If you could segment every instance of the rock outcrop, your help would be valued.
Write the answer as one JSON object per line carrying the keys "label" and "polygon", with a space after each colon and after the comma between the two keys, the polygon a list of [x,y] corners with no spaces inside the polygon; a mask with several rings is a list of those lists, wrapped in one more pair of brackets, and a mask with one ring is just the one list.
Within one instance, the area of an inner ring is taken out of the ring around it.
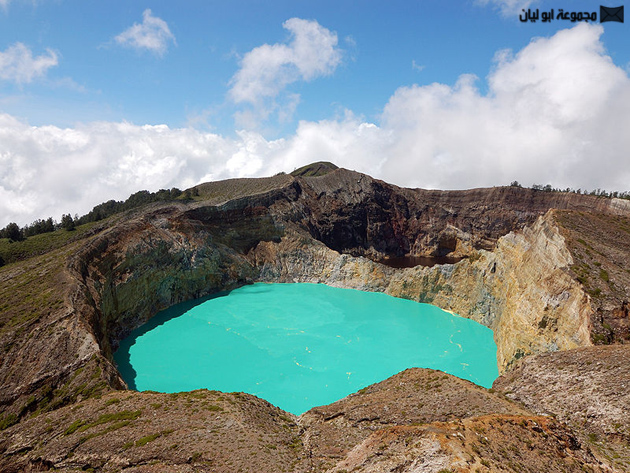
{"label": "rock outcrop", "polygon": [[573,263],[570,269],[571,276],[581,284],[584,290],[591,298],[591,305],[594,313],[591,318],[592,326],[592,339],[597,343],[627,342],[630,337],[630,319],[629,315],[630,287],[630,219],[627,214],[620,214],[623,207],[613,199],[611,203],[612,208],[610,213],[556,211],[555,218],[573,259]]}
{"label": "rock outcrop", "polygon": [[3,456],[0,462],[0,469],[5,473],[52,470],[66,472],[74,471],[133,472],[147,471],[180,472],[209,471],[227,473],[237,471],[273,471],[281,465],[289,471],[306,471],[301,466],[305,461],[298,427],[293,416],[253,396],[240,393],[223,393],[202,390],[185,393],[165,394],[159,393],[115,392],[41,415],[7,430],[0,438],[0,450]]}

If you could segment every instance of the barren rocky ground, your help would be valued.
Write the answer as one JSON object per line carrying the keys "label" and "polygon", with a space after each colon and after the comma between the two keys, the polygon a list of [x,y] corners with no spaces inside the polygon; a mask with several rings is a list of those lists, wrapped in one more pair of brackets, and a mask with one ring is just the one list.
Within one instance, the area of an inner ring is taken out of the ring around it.
{"label": "barren rocky ground", "polygon": [[297,418],[251,395],[202,390],[177,394],[114,392],[40,415],[7,429],[0,438],[0,448],[3,452],[3,471],[84,471],[88,469],[105,472],[194,471],[230,472],[235,471],[361,471],[610,471],[593,453],[594,446],[554,417],[537,415],[518,404],[468,382],[435,370],[410,369],[328,406],[315,408]]}
{"label": "barren rocky ground", "polygon": [[554,216],[562,229],[568,246],[574,259],[574,263],[571,267],[571,274],[584,285],[586,292],[590,295],[595,311],[593,322],[593,339],[596,344],[628,341],[630,334],[629,328],[630,320],[630,218],[626,215],[614,215],[589,212],[572,212],[560,211]]}
{"label": "barren rocky ground", "polygon": [[576,349],[565,352],[549,353],[523,359],[513,371],[497,379],[493,385],[496,390],[538,414],[550,415],[572,427],[579,433],[582,443],[588,445],[608,462],[621,471],[628,471],[630,467],[630,345],[611,345]]}

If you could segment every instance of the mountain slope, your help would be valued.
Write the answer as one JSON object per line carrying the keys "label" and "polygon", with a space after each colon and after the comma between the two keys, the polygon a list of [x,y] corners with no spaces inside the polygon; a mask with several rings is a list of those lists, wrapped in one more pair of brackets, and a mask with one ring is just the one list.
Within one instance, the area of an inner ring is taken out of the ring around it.
{"label": "mountain slope", "polygon": [[[520,369],[522,361],[538,360],[537,354],[590,346],[594,343],[623,343],[630,335],[628,312],[628,238],[630,211],[625,201],[509,187],[460,191],[432,191],[400,188],[359,173],[317,164],[295,174],[202,184],[189,192],[193,200],[150,204],[99,223],[76,240],[45,253],[0,268],[0,409],[0,453],[3,472],[31,468],[92,468],[105,471],[140,467],[153,459],[183,469],[211,469],[233,458],[216,452],[217,444],[204,434],[187,430],[191,421],[182,410],[197,398],[184,396],[171,408],[154,412],[153,404],[165,404],[167,397],[126,391],[111,356],[120,340],[159,311],[177,303],[257,281],[277,282],[306,281],[377,291],[434,304],[480,322],[494,330],[500,370],[509,377],[513,392],[525,392],[535,382]],[[488,468],[517,461],[508,451],[525,447],[500,434],[502,428],[523,437],[557,461],[557,468],[600,468],[598,461],[610,462],[603,454],[580,447],[571,439],[589,438],[578,422],[565,425],[532,417],[544,400],[520,397],[527,407],[502,410],[503,401],[487,391],[479,396],[493,399],[486,410],[454,411],[451,416],[416,417],[387,382],[377,404],[363,403],[371,397],[360,397],[357,406],[341,408],[336,404],[309,413],[299,421],[255,400],[241,408],[255,415],[269,416],[281,430],[284,422],[292,435],[257,439],[251,448],[269,450],[267,461],[295,471],[310,463],[340,469],[372,469],[381,440],[394,459],[387,467],[407,468],[428,451],[401,441],[407,435],[421,443],[448,445],[449,459],[435,463],[454,470],[464,468],[457,458],[475,457],[469,465]],[[439,256],[457,256],[457,264],[395,268],[378,263],[385,257]],[[470,387],[451,381],[417,398],[420,404],[440,391],[447,399],[469,396]],[[238,442],[250,442],[231,427],[243,422],[231,409],[219,431]],[[478,428],[487,429],[507,453],[471,441]],[[152,449],[136,450],[154,441],[163,448],[178,432],[173,451],[154,458]],[[344,425],[328,429],[323,412],[336,410],[344,414],[332,416]],[[359,422],[347,409],[372,409],[369,422]],[[549,450],[536,442],[537,428],[555,440]],[[198,445],[203,452],[182,447],[189,436],[204,436]],[[623,352],[613,352],[611,360],[626,374]],[[446,439],[464,436],[463,450],[456,452]],[[627,390],[612,380],[602,380],[602,389]],[[326,438],[346,437],[343,446],[331,448]],[[241,467],[255,472],[257,463],[239,459]],[[215,397],[203,392],[205,403],[215,405]],[[626,397],[620,396],[610,401],[620,408]],[[598,358],[600,348],[595,346],[587,357]],[[526,415],[523,425],[508,416]],[[563,385],[546,397],[561,396]],[[150,412],[159,424],[144,422]],[[588,402],[577,408],[580,413],[590,410]],[[126,443],[108,442],[120,434]],[[533,458],[524,468],[535,472]],[[626,418],[620,418],[621,429],[628,428]],[[156,431],[158,424],[176,426]],[[419,421],[435,427],[413,426]],[[239,406],[242,398],[228,397]]]}

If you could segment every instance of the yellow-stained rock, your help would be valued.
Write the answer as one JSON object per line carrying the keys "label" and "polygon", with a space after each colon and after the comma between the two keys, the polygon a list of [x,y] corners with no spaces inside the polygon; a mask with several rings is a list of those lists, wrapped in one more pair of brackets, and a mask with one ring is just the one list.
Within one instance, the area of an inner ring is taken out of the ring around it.
{"label": "yellow-stained rock", "polygon": [[537,220],[533,225],[499,238],[495,252],[480,250],[456,264],[396,269],[385,266],[365,258],[340,254],[318,242],[308,241],[290,232],[278,243],[262,241],[252,253],[255,264],[261,268],[260,280],[270,282],[299,282],[324,283],[332,286],[382,292],[395,296],[432,304],[483,324],[493,330],[498,349],[497,358],[500,372],[504,372],[516,360],[528,354],[570,349],[591,344],[589,325],[592,311],[589,297],[580,285],[568,273],[572,258],[555,223],[551,211]]}

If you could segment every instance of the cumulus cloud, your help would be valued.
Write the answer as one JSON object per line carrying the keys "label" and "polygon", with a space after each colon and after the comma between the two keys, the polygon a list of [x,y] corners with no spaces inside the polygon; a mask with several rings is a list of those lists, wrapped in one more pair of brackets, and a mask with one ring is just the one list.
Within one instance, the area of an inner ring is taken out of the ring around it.
{"label": "cumulus cloud", "polygon": [[482,6],[490,5],[494,8],[500,11],[501,14],[506,17],[514,16],[521,13],[522,9],[526,9],[533,4],[537,3],[537,0],[476,0],[476,3]]}
{"label": "cumulus cloud", "polygon": [[110,199],[124,199],[140,189],[156,190],[175,186],[183,189],[202,182],[237,177],[264,176],[291,170],[311,161],[329,159],[349,167],[356,167],[352,159],[358,153],[378,164],[379,157],[374,154],[375,143],[383,143],[382,132],[375,125],[362,123],[350,114],[343,120],[301,123],[295,136],[288,139],[268,140],[257,132],[241,131],[231,138],[189,128],[174,129],[164,125],[136,125],[128,123],[96,122],[65,129],[53,126],[32,126],[14,117],[0,114],[0,142],[4,144],[0,150],[0,228],[12,220],[24,225],[37,219],[52,216],[58,220],[63,213],[87,213],[94,205]]}
{"label": "cumulus cloud", "polygon": [[151,9],[146,9],[143,13],[143,20],[141,24],[136,23],[132,26],[114,38],[118,44],[140,50],[148,50],[158,55],[162,56],[167,50],[170,42],[176,43],[175,37],[171,32],[166,22],[160,18],[153,16]]}
{"label": "cumulus cloud", "polygon": [[[123,199],[140,189],[155,190],[174,186],[187,187],[194,185],[202,178],[215,179],[230,175],[226,163],[239,149],[239,144],[213,134],[204,134],[191,129],[171,129],[164,125],[150,126],[138,126],[127,123],[93,123],[66,129],[51,126],[35,127],[7,115],[0,115],[0,140],[3,144],[0,157],[0,226],[14,219],[22,224],[44,216],[60,217],[62,213],[84,213],[96,204],[109,199]],[[246,165],[240,172],[247,174]]]}
{"label": "cumulus cloud", "polygon": [[[257,47],[245,54],[241,61],[240,68],[231,81],[230,98],[237,104],[246,103],[254,106],[254,110],[242,112],[240,117],[266,119],[268,115],[279,107],[275,99],[289,85],[299,80],[309,81],[316,78],[332,74],[342,59],[342,52],[338,45],[337,34],[321,26],[317,21],[292,18],[283,23],[283,27],[292,34],[288,44],[280,43],[271,45],[267,44]],[[289,102],[292,107],[296,104],[296,93]]]}
{"label": "cumulus cloud", "polygon": [[17,83],[19,84],[30,83],[36,78],[44,76],[49,68],[56,66],[58,63],[58,58],[57,53],[50,49],[46,49],[46,54],[34,57],[32,52],[27,46],[22,43],[18,42],[9,47],[4,51],[0,51],[0,79]]}
{"label": "cumulus cloud", "polygon": [[[395,145],[386,152],[395,161],[407,155],[407,163],[399,162],[410,174],[405,183],[437,187],[466,187],[496,185],[516,179],[526,182],[550,182],[559,186],[624,188],[630,181],[630,165],[626,157],[630,139],[616,132],[630,125],[630,117],[621,110],[630,105],[630,82],[626,73],[607,57],[600,39],[603,27],[584,24],[559,32],[550,38],[537,38],[515,55],[508,50],[497,53],[493,70],[488,77],[489,92],[484,95],[476,88],[477,78],[463,74],[454,86],[439,84],[399,88],[385,107],[381,126],[396,133]],[[403,177],[397,166],[389,165],[385,175],[391,179]]]}
{"label": "cumulus cloud", "polygon": [[482,93],[477,86],[479,79],[464,73],[454,85],[439,83],[401,87],[390,98],[378,123],[370,123],[348,111],[343,117],[315,122],[301,121],[292,137],[269,141],[259,133],[245,130],[230,138],[189,128],[173,129],[164,125],[140,126],[127,123],[91,123],[67,130],[51,126],[34,127],[5,114],[0,117],[0,228],[13,220],[23,225],[37,218],[58,217],[63,213],[84,213],[100,202],[113,198],[122,199],[141,189],[183,188],[205,181],[236,177],[265,176],[292,169],[313,161],[326,160],[403,186],[447,189],[505,185],[516,179],[525,185],[549,183],[557,187],[627,190],[630,180],[630,136],[619,131],[630,129],[630,80],[626,72],[611,61],[600,40],[603,29],[598,25],[581,24],[547,38],[537,38],[519,52],[498,51],[487,78],[488,92]]}

